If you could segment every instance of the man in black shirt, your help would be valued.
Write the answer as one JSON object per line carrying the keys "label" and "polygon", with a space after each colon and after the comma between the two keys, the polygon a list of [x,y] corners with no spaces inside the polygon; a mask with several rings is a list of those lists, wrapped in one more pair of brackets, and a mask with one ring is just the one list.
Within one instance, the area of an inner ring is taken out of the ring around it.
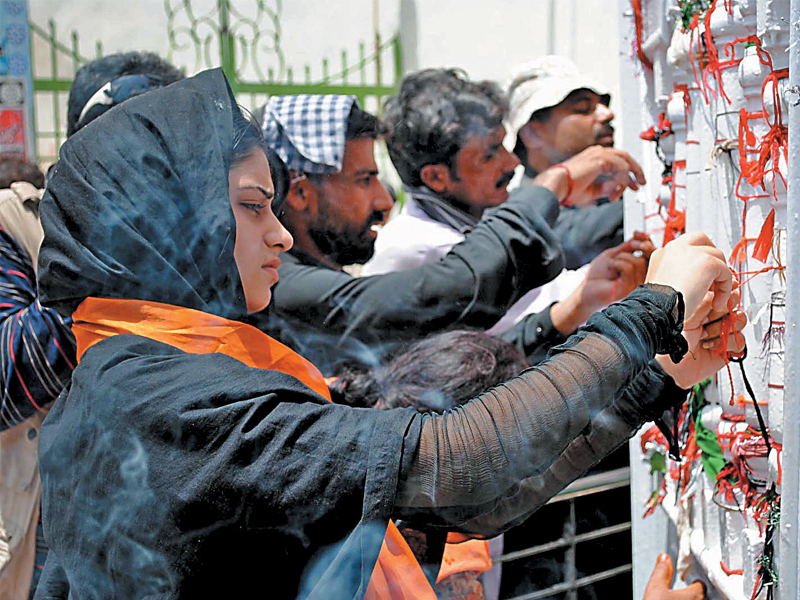
{"label": "man in black shirt", "polygon": [[[591,198],[598,175],[612,173],[621,186],[644,183],[639,166],[610,149],[608,155],[590,160],[574,159],[569,169],[547,170],[533,186],[527,186],[479,222],[463,242],[436,263],[408,271],[371,277],[354,278],[341,270],[346,263],[363,263],[371,256],[377,225],[385,220],[392,200],[377,178],[378,172],[372,149],[374,140],[384,135],[381,124],[358,107],[353,96],[288,96],[271,98],[263,113],[262,126],[268,141],[292,170],[293,180],[281,218],[296,240],[293,249],[281,265],[268,321],[271,333],[302,352],[325,372],[331,372],[340,364],[356,360],[373,363],[397,343],[456,328],[490,328],[523,293],[553,279],[564,268],[561,250],[549,227],[557,217],[559,201],[569,195],[577,203]],[[519,344],[525,351],[540,344],[534,328],[518,328]]]}

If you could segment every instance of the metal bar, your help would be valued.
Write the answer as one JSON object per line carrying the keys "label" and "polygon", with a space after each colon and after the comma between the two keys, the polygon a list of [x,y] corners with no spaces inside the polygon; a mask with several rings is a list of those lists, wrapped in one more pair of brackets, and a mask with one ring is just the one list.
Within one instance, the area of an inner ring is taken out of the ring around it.
{"label": "metal bar", "polygon": [[399,34],[393,38],[393,45],[395,73],[394,80],[399,82],[403,75],[403,57]]}
{"label": "metal bar", "polygon": [[73,30],[71,34],[72,50],[71,54],[73,59],[73,72],[77,72],[80,65],[79,44],[79,39],[77,31]]}
{"label": "metal bar", "polygon": [[238,86],[238,81],[236,77],[234,53],[235,49],[235,41],[230,29],[229,16],[229,0],[218,0],[219,30],[220,56],[221,66],[234,92],[239,91]]}
{"label": "metal bar", "polygon": [[[800,205],[800,101],[800,91],[785,95],[789,110],[788,140],[787,240],[788,244],[786,275],[788,283],[786,291],[786,317],[784,377],[783,431],[782,462],[785,466],[794,465],[794,468],[784,468],[782,474],[780,541],[780,598],[787,600],[800,597],[800,548],[800,506],[797,499],[800,488],[800,471],[796,467],[800,461],[800,435],[796,426],[800,419],[800,405],[797,400],[800,394],[800,333],[798,327],[800,312]],[[800,9],[800,0],[791,0],[790,9],[789,90],[800,90]]]}
{"label": "metal bar", "polygon": [[[71,51],[70,48],[62,44],[52,37],[52,27],[54,24],[53,18],[48,21],[49,26],[52,24],[50,32],[46,31],[34,23],[29,21],[30,30],[34,33],[45,39],[50,44],[59,50],[70,55]],[[84,57],[80,57],[80,62],[88,62],[88,60]]]}
{"label": "metal bar", "polygon": [[[288,83],[257,82],[249,83],[240,82],[237,87],[237,93],[255,93],[278,94],[284,95],[306,93],[360,95],[377,95],[388,96],[396,93],[396,87],[387,85],[378,86],[372,85],[366,86],[330,84],[298,84],[292,82],[291,69],[289,69],[290,74]],[[68,79],[33,79],[34,91],[58,91],[69,92],[72,81]],[[573,485],[584,480],[578,480],[564,490],[558,498],[574,489]]]}
{"label": "metal bar", "polygon": [[[365,84],[366,81],[365,66],[371,62],[377,60],[377,54],[375,54],[365,57],[363,53],[363,45],[360,47],[361,53],[360,61],[351,66],[345,68],[341,71],[323,78],[319,83],[327,83],[331,81],[335,81],[340,79],[344,80],[349,74],[357,69],[361,71],[361,83]],[[380,49],[380,52],[396,46],[399,47],[400,41],[396,35],[383,43]],[[399,78],[395,76],[395,81]]]}
{"label": "metal bar", "polygon": [[362,85],[366,83],[366,72],[365,45],[363,41],[359,43],[359,61],[360,81]]}
{"label": "metal bar", "polygon": [[375,63],[376,75],[375,84],[381,84],[381,40],[379,28],[379,0],[374,0],[373,9],[374,48],[376,60]]}
{"label": "metal bar", "polygon": [[285,83],[266,84],[262,83],[238,83],[236,93],[261,93],[273,95],[316,94],[334,94],[351,95],[390,96],[396,92],[396,88],[389,86],[352,86],[328,84],[298,84],[290,82]]}
{"label": "metal bar", "polygon": [[66,79],[34,79],[33,84],[34,91],[50,91],[55,92],[59,91],[68,92],[71,85],[71,81]]}
{"label": "metal bar", "polygon": [[561,538],[552,542],[532,547],[500,556],[493,560],[493,564],[508,562],[544,553],[566,547],[571,543],[577,544],[628,531],[631,529],[631,522],[627,522],[577,535],[570,539]]}
{"label": "metal bar", "polygon": [[628,564],[599,573],[579,579],[574,582],[575,588],[570,588],[568,584],[558,584],[546,589],[511,598],[510,600],[536,600],[546,598],[555,594],[590,585],[631,571],[632,565]]}
{"label": "metal bar", "polygon": [[551,499],[549,503],[566,500],[626,486],[630,480],[630,467],[623,467],[618,469],[584,477],[573,482],[558,494]]}
{"label": "metal bar", "polygon": [[[56,43],[56,27],[54,19],[50,19],[48,23],[50,31],[51,55],[51,75],[54,80],[58,77],[58,49]],[[58,96],[58,91],[52,91],[54,127],[56,131],[55,142],[56,150],[60,147],[61,140],[60,133],[61,126],[60,121],[60,114]]]}
{"label": "metal bar", "polygon": [[565,576],[564,585],[568,585],[567,600],[577,600],[574,585],[577,578],[576,559],[576,549],[577,543],[576,539],[577,521],[575,511],[575,500],[569,502],[569,516],[564,528],[565,532],[565,538],[568,544],[565,554],[564,566]]}

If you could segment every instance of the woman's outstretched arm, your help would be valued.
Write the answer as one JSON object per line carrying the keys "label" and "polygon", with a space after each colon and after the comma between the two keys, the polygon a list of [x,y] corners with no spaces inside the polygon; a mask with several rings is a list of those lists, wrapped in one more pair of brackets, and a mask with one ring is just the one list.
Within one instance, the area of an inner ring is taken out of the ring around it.
{"label": "woman's outstretched arm", "polygon": [[[661,285],[642,286],[622,302],[596,315],[547,362],[442,416],[422,416],[408,433],[421,436],[417,451],[404,466],[396,504],[398,516],[480,535],[491,535],[523,519],[631,435],[643,423],[683,397],[669,375],[650,361],[655,354],[668,354],[678,363],[689,347],[681,334],[684,308],[680,293]],[[709,311],[718,304],[725,304],[730,294],[730,273],[721,255],[701,233],[684,239],[670,250],[654,254],[654,271],[648,279],[673,284],[689,299],[688,310],[691,322],[703,321],[697,310]],[[703,359],[703,377],[720,367],[711,360]],[[677,366],[671,373],[684,381]],[[709,290],[714,293],[713,302],[706,301]]]}

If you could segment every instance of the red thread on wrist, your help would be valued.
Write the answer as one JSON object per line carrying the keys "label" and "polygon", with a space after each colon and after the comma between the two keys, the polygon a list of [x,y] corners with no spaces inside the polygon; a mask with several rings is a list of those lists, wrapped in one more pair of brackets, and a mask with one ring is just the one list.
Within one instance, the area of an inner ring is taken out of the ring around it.
{"label": "red thread on wrist", "polygon": [[567,175],[567,179],[568,187],[566,196],[560,201],[560,204],[567,206],[571,205],[569,199],[574,189],[574,182],[569,169],[566,165],[562,164],[556,164],[549,167],[556,169],[563,169]]}

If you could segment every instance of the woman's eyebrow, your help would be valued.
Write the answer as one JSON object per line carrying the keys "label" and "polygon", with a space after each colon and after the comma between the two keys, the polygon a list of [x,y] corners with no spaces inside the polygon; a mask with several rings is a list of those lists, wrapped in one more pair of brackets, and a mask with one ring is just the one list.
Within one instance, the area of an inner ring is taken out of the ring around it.
{"label": "woman's eyebrow", "polygon": [[270,190],[258,185],[243,185],[238,187],[241,189],[253,189],[258,191],[268,200],[272,200],[274,197],[274,191]]}

